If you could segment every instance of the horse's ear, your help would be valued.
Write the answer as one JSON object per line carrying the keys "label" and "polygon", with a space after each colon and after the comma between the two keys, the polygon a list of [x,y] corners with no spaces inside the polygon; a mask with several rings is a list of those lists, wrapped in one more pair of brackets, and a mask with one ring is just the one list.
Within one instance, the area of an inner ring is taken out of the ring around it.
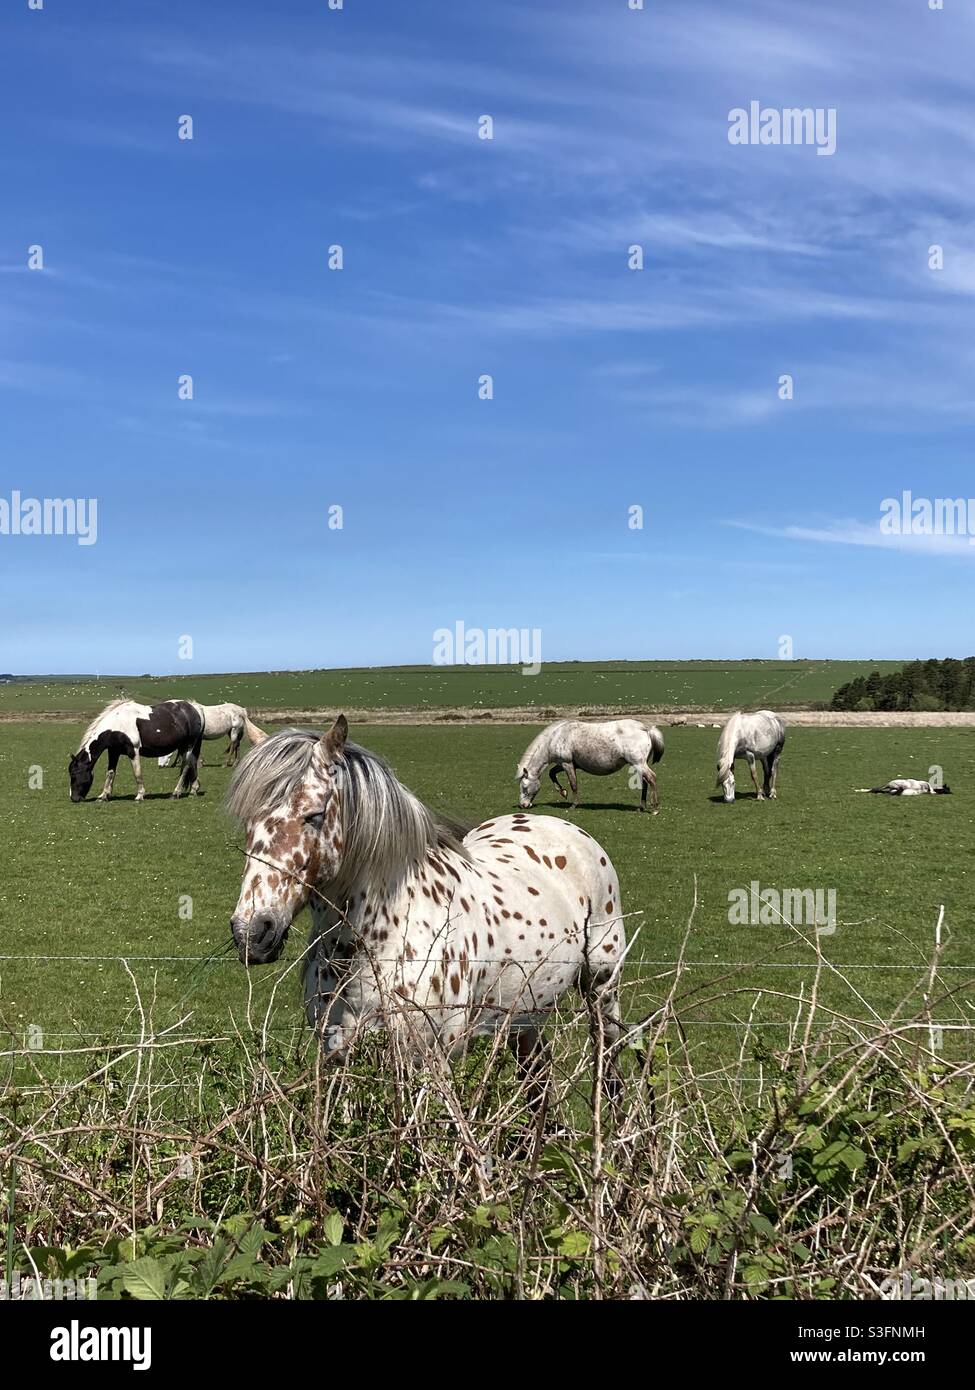
{"label": "horse's ear", "polygon": [[319,740],[325,751],[329,756],[342,752],[348,736],[349,729],[347,720],[344,714],[339,714],[332,728]]}

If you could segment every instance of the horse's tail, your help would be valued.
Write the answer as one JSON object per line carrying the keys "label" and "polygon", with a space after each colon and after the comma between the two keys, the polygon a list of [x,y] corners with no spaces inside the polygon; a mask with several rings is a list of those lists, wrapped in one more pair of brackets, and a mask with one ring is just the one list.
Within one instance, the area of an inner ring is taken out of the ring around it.
{"label": "horse's tail", "polygon": [[662,733],[656,725],[647,726],[647,730],[650,740],[650,757],[649,762],[654,765],[661,761],[665,750],[664,738]]}
{"label": "horse's tail", "polygon": [[246,711],[243,711],[244,727],[245,732],[251,744],[255,745],[261,742],[268,737],[267,733],[252,723]]}
{"label": "horse's tail", "polygon": [[734,759],[734,755],[737,742],[737,731],[740,718],[740,711],[730,716],[722,730],[719,737],[717,755],[717,785],[721,785],[730,773]]}

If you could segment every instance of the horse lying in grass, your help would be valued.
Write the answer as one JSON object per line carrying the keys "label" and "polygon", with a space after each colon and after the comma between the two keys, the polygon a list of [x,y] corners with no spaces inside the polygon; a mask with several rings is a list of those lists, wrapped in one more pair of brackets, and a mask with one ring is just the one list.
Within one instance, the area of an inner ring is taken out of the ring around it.
{"label": "horse lying in grass", "polygon": [[[783,721],[771,711],[764,710],[753,713],[735,712],[725,724],[719,737],[717,755],[717,786],[722,789],[724,801],[729,803],[735,801],[735,782],[733,764],[736,758],[745,757],[758,799],[776,799],[776,777],[778,761],[784,745],[786,733]],[[762,763],[764,774],[763,785],[760,789],[755,774],[756,757]]]}
{"label": "horse lying in grass", "polygon": [[[254,745],[262,740],[267,735],[250,721],[247,709],[231,702],[214,705],[199,705],[204,717],[203,740],[208,741],[227,736],[228,740],[224,765],[229,767],[237,765],[241,743],[245,734]],[[159,759],[159,766],[170,766],[179,762],[179,754],[175,752]]]}
{"label": "horse lying in grass", "polygon": [[931,794],[942,795],[951,793],[951,788],[947,785],[938,786],[929,781],[917,779],[900,778],[891,780],[887,784],[878,787],[857,789],[858,791],[899,796],[907,796]]}
{"label": "horse lying in grass", "polygon": [[342,715],[326,735],[289,729],[271,735],[248,753],[234,775],[227,806],[246,831],[246,865],[230,928],[241,962],[248,967],[273,962],[281,953],[296,915],[308,904],[312,923],[304,975],[306,1013],[330,1053],[341,1056],[358,1030],[385,1027],[411,1056],[448,1056],[462,1050],[470,1036],[504,1030],[522,1066],[533,1070],[543,1056],[542,1027],[562,994],[576,986],[600,1019],[609,1045],[621,1038],[617,985],[626,948],[617,874],[605,851],[584,830],[548,816],[499,815],[468,831],[446,823],[401,784],[381,757],[348,741],[348,724]]}
{"label": "horse lying in grass", "polygon": [[659,809],[656,777],[652,768],[664,755],[664,739],[657,726],[646,726],[635,720],[626,719],[594,723],[572,720],[560,721],[545,728],[531,743],[520,761],[517,773],[519,784],[519,805],[528,810],[539,790],[542,771],[549,765],[549,776],[564,800],[568,794],[559,781],[559,772],[565,773],[573,795],[573,810],[578,804],[577,770],[597,775],[609,775],[628,765],[640,779],[641,791],[640,810],[645,812],[648,786],[652,791],[652,808],[655,815]]}
{"label": "horse lying in grass", "polygon": [[184,756],[184,767],[172,795],[178,799],[186,787],[195,795],[201,790],[196,771],[203,735],[203,714],[200,706],[190,700],[167,700],[148,707],[124,698],[110,703],[88,727],[78,749],[69,762],[70,797],[76,803],[88,795],[94,780],[94,767],[103,752],[108,753],[108,769],[99,801],[111,797],[118,761],[123,755],[131,758],[137,787],[136,801],[146,798],[141,769],[141,754],[156,756],[176,751]]}

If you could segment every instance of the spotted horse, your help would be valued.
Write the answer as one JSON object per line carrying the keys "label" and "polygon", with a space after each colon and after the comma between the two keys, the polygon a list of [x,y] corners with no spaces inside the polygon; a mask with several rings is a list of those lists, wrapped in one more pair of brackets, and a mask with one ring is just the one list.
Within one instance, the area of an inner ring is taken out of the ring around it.
{"label": "spotted horse", "polygon": [[137,787],[136,802],[145,799],[145,790],[141,769],[141,754],[155,756],[177,751],[184,755],[184,766],[172,795],[177,799],[187,787],[192,795],[200,791],[197,767],[203,735],[203,717],[201,708],[196,702],[170,699],[149,707],[130,700],[119,699],[111,702],[89,726],[77,751],[69,762],[70,797],[77,803],[87,796],[93,783],[95,765],[103,752],[108,754],[108,769],[99,800],[107,800],[111,797],[118,762],[123,755],[131,758]]}
{"label": "spotted horse", "polygon": [[495,817],[468,831],[446,823],[404,787],[381,757],[349,741],[347,720],[341,715],[326,735],[286,728],[253,747],[235,772],[227,804],[246,832],[246,863],[231,928],[240,961],[250,967],[279,958],[296,915],[308,904],[312,922],[304,978],[306,1013],[327,1051],[342,1057],[359,1031],[386,1028],[411,1058],[456,1055],[473,1035],[503,1030],[523,1069],[536,1068],[545,1054],[541,1030],[559,998],[573,986],[580,990],[609,1047],[622,1037],[617,990],[626,947],[617,874],[604,849],[581,828],[553,817],[518,814]]}

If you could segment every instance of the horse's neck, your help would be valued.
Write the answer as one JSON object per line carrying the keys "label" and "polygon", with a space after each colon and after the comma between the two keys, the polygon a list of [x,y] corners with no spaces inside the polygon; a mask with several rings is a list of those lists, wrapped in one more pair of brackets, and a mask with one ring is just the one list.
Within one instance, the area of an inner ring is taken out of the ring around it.
{"label": "horse's neck", "polygon": [[103,733],[111,729],[113,722],[113,715],[118,712],[113,710],[111,714],[100,717],[84,741],[79,751],[84,751],[90,754],[92,746],[96,743]]}
{"label": "horse's neck", "polygon": [[[425,871],[433,868],[434,860],[438,859],[460,875],[467,866],[467,860],[448,846],[440,845],[429,848],[422,861],[405,863],[391,879],[384,881],[371,881],[367,874],[360,874],[354,882],[346,884],[339,879],[331,884],[317,883],[316,918],[336,941],[360,940],[363,927],[374,925],[381,909],[394,910],[393,904],[412,904],[421,897],[420,883]],[[447,874],[449,883],[456,888],[458,882]]]}
{"label": "horse's neck", "polygon": [[551,759],[552,734],[545,732],[537,737],[529,747],[526,756],[527,772],[535,773],[546,766]]}

